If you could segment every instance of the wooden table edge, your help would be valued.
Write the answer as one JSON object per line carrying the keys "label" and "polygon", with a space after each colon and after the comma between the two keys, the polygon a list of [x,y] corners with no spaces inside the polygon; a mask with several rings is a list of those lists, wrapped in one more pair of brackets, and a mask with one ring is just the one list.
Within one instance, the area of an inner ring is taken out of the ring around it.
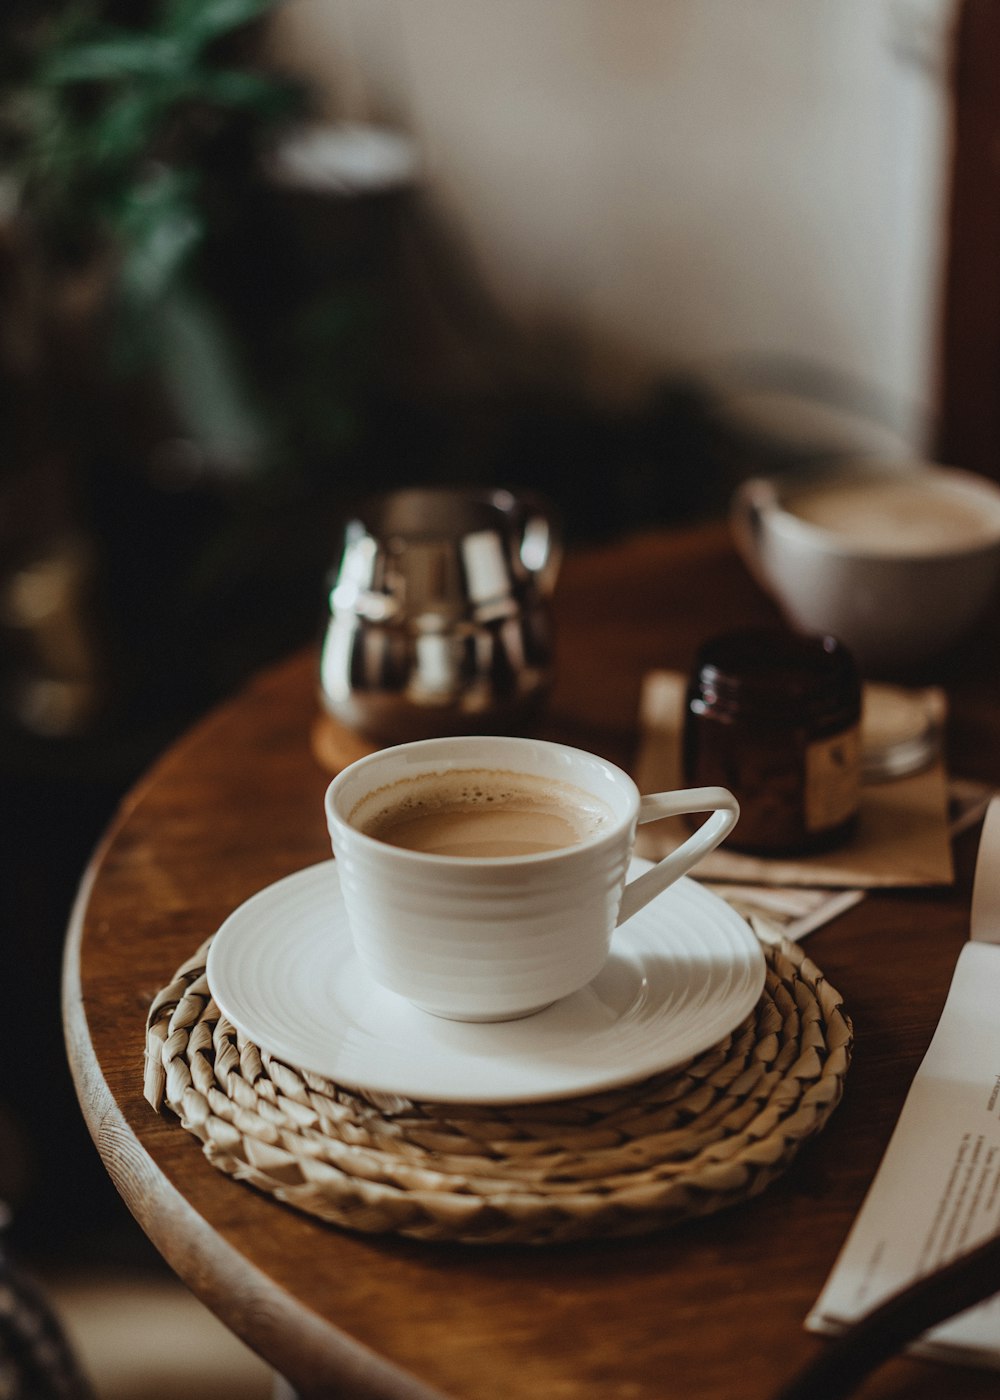
{"label": "wooden table edge", "polygon": [[[68,923],[62,970],[62,1019],[69,1067],[86,1126],[108,1173],[128,1209],[164,1259],[198,1299],[302,1395],[333,1400],[448,1400],[442,1393],[386,1361],[290,1297],[218,1234],[166,1177],[142,1143],[111,1093],[94,1052],[82,998],[81,955],[90,895],[104,852],[112,841],[121,817],[115,820],[92,857],[80,883]],[[219,1295],[227,1291],[234,1301],[233,1309],[218,1306]]]}

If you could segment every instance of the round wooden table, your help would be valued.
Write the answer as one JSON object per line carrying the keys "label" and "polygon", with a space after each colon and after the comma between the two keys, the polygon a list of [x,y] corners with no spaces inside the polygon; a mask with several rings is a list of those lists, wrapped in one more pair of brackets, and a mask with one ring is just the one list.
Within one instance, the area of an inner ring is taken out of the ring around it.
{"label": "round wooden table", "polygon": [[[69,932],[65,962],[64,1012],[69,1054],[83,1110],[106,1167],[132,1212],[169,1263],[202,1301],[305,1396],[554,1400],[764,1400],[825,1344],[802,1327],[861,1203],[941,1010],[958,952],[967,935],[976,832],[959,838],[956,883],[946,891],[876,893],[810,937],[809,953],[842,995],[857,1034],[844,1100],[825,1129],[762,1196],[724,1212],[643,1238],[538,1248],[446,1246],[351,1234],[293,1211],[218,1172],[174,1119],[155,1114],[143,1099],[143,1033],[151,998],[233,908],[268,883],[330,855],[321,801],[329,776],[315,757],[316,657],[309,652],[267,671],[173,747],[128,797],[85,875]],[[689,667],[697,644],[722,626],[774,616],[733,555],[724,526],[650,534],[569,556],[557,592],[558,678],[544,731],[628,765],[634,756],[640,683],[650,667]],[[994,620],[946,679],[951,705],[948,747],[951,772],[1000,785],[1000,649]],[[995,1375],[903,1358],[891,1361],[863,1392],[922,1400],[1000,1395]]]}

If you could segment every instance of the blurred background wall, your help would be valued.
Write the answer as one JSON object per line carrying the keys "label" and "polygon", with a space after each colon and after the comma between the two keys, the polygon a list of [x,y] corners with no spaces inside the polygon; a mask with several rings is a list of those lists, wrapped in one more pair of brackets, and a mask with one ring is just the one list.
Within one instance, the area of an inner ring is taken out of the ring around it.
{"label": "blurred background wall", "polygon": [[292,0],[280,13],[275,39],[282,61],[317,80],[332,116],[397,123],[415,137],[423,180],[434,208],[496,302],[552,373],[572,374],[593,393],[626,398],[664,373],[697,373],[729,390],[764,362],[773,390],[820,388],[877,418],[907,441],[923,444],[931,428],[949,142],[949,59],[955,0],[634,0],[616,5],[600,0],[506,0]]}

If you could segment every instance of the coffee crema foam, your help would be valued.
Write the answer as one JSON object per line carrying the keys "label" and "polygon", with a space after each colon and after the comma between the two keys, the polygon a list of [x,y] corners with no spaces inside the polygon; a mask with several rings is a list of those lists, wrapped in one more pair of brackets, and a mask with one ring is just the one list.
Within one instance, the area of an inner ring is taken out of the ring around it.
{"label": "coffee crema foam", "polygon": [[428,854],[480,858],[493,858],[545,853],[576,845],[612,822],[612,812],[602,801],[572,784],[534,775],[502,771],[469,769],[431,773],[401,780],[366,796],[351,812],[350,823],[367,835],[391,845]]}
{"label": "coffee crema foam", "polygon": [[797,518],[830,532],[866,551],[888,554],[935,554],[985,547],[1000,538],[1000,510],[984,508],[984,502],[937,481],[903,476],[893,481],[835,480],[794,493],[785,502],[786,509]]}

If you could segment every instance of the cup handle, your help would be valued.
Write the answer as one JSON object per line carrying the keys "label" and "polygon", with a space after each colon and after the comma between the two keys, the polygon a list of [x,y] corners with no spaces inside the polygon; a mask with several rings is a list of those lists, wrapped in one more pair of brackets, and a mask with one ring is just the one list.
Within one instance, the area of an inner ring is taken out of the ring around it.
{"label": "cup handle", "polygon": [[541,495],[530,491],[509,492],[501,491],[494,495],[493,502],[507,512],[516,536],[514,542],[515,566],[523,578],[530,578],[541,597],[548,597],[553,592],[562,559],[562,534],[555,510]]}
{"label": "cup handle", "polygon": [[665,817],[704,812],[713,813],[688,839],[649,870],[625,886],[616,923],[620,925],[692,868],[699,861],[722,842],[735,825],[739,815],[739,804],[732,793],[722,787],[706,787],[646,795],[641,798],[638,823],[642,824]]}

